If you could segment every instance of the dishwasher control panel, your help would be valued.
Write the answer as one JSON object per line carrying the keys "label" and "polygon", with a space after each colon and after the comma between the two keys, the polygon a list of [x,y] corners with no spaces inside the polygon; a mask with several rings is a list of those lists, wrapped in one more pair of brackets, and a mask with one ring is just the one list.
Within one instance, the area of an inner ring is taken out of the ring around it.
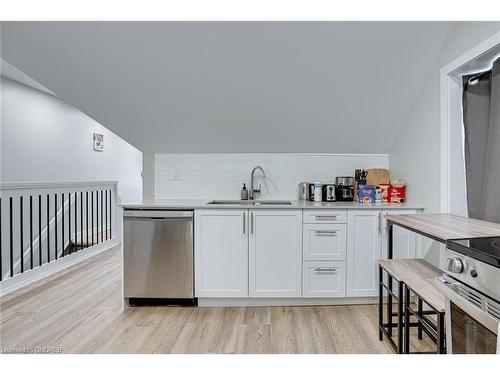
{"label": "dishwasher control panel", "polygon": [[123,216],[126,217],[154,218],[174,218],[193,217],[193,211],[181,211],[159,210],[125,210]]}

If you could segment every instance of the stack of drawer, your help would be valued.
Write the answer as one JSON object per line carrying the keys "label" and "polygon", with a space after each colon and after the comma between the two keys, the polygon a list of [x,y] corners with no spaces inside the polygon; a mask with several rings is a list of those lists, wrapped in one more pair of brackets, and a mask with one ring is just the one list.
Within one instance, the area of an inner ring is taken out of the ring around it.
{"label": "stack of drawer", "polygon": [[313,209],[303,211],[303,261],[302,294],[303,298],[320,298],[345,297],[347,237],[347,210],[333,210]]}

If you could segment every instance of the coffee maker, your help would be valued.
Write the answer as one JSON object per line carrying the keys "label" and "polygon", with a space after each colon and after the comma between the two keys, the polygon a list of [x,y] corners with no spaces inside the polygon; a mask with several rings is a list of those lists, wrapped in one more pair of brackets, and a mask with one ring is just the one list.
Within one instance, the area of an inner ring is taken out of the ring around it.
{"label": "coffee maker", "polygon": [[336,201],[354,201],[354,177],[343,176],[341,177],[336,177]]}

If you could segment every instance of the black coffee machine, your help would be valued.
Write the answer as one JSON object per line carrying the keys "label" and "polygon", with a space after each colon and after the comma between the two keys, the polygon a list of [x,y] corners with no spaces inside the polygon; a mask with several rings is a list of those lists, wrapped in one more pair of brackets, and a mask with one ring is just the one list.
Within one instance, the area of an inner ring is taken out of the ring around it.
{"label": "black coffee machine", "polygon": [[342,176],[344,177],[336,177],[336,201],[354,201],[354,177]]}

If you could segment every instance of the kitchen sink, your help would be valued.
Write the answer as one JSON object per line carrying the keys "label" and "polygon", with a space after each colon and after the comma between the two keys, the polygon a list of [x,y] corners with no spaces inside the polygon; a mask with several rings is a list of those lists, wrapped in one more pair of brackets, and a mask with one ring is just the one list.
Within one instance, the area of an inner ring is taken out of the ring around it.
{"label": "kitchen sink", "polygon": [[209,202],[206,204],[221,205],[237,205],[248,206],[269,205],[291,205],[292,203],[291,201],[277,200],[256,200],[258,201],[250,200],[214,200]]}

